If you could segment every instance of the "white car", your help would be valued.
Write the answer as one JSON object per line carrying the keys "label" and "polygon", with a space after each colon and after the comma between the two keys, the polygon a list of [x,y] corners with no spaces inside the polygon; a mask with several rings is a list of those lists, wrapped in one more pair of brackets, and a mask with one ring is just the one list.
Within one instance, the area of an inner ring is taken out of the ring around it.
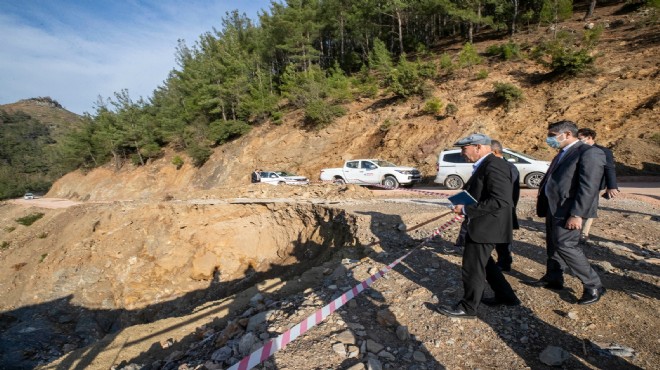
{"label": "white car", "polygon": [[23,198],[26,200],[30,200],[35,198],[34,194],[27,192],[29,193],[25,193]]}
{"label": "white car", "polygon": [[[460,149],[444,150],[439,155],[437,168],[438,172],[434,182],[445,186],[450,189],[457,189],[462,188],[472,174],[473,164],[466,161],[462,155]],[[534,159],[527,155],[516,152],[510,149],[505,148],[503,151],[503,157],[508,161],[514,164],[520,173],[520,183],[525,185],[530,188],[538,188],[543,177],[547,171],[550,162]]]}
{"label": "white car", "polygon": [[298,176],[294,174],[283,171],[259,171],[260,177],[260,182],[275,185],[287,184],[288,185],[305,185],[309,184],[309,179],[303,176]]}
{"label": "white car", "polygon": [[396,189],[400,186],[412,186],[422,180],[421,174],[416,168],[410,167],[399,166],[387,161],[376,159],[358,159],[346,161],[343,168],[326,168],[321,170],[320,177],[321,181],[331,181],[338,184],[343,184],[376,185],[381,184],[388,188]]}

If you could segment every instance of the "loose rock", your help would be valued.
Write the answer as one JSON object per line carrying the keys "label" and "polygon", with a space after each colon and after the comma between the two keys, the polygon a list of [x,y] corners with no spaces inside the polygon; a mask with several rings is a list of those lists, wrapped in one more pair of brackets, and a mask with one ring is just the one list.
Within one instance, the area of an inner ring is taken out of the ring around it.
{"label": "loose rock", "polygon": [[561,366],[564,362],[570,358],[570,354],[562,348],[554,346],[548,346],[539,356],[540,361],[547,365],[552,366]]}

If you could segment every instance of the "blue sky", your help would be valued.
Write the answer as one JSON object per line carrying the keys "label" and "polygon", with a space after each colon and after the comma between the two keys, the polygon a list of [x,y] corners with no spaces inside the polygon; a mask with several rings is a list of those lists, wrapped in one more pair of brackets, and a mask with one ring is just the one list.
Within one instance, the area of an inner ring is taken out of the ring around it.
{"label": "blue sky", "polygon": [[146,98],[166,79],[169,72],[176,67],[175,56],[178,39],[182,39],[191,47],[202,33],[221,28],[221,20],[227,11],[237,9],[256,21],[261,10],[270,10],[270,0],[184,0],[0,0],[0,104],[12,103],[25,98],[49,96],[74,113],[93,112],[98,97],[108,98],[123,89],[128,89],[131,99]]}

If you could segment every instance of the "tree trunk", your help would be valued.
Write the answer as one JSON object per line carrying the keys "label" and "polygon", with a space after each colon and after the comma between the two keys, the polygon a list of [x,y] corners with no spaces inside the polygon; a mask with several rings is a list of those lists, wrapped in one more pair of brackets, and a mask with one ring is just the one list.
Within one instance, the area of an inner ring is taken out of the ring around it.
{"label": "tree trunk", "polygon": [[[476,32],[479,32],[481,28],[481,4],[482,3],[478,2],[477,7],[477,17],[478,21],[475,28],[476,28]],[[470,42],[472,42],[471,40]]]}
{"label": "tree trunk", "polygon": [[403,46],[403,39],[402,26],[402,22],[401,13],[399,9],[396,9],[397,20],[398,24],[398,35],[399,41],[400,53],[404,53]]}
{"label": "tree trunk", "polygon": [[90,147],[87,147],[89,155],[92,159],[95,165],[95,167],[98,167],[98,163],[95,158],[92,152]]}
{"label": "tree trunk", "polygon": [[113,149],[111,151],[115,165],[116,170],[122,169],[121,168],[121,160],[118,153]]}
{"label": "tree trunk", "polygon": [[556,39],[558,24],[558,0],[554,0],[554,22],[553,39]]}
{"label": "tree trunk", "polygon": [[511,36],[512,38],[516,31],[516,26],[518,11],[519,4],[519,0],[512,0],[512,3],[514,8],[511,22],[509,32],[510,30],[510,38]]}
{"label": "tree trunk", "polygon": [[138,141],[134,141],[134,146],[135,144],[137,154],[140,160],[141,165],[144,166],[145,164],[143,157],[141,155],[139,146],[137,142]]}
{"label": "tree trunk", "polygon": [[590,5],[584,19],[585,20],[592,17],[595,9],[596,4],[596,0],[591,0]]}
{"label": "tree trunk", "polygon": [[345,50],[344,51],[345,45],[345,37],[344,32],[345,22],[344,17],[342,12],[340,19],[340,40],[341,38],[340,45],[340,56],[342,61],[343,61]]}
{"label": "tree trunk", "polygon": [[469,23],[468,21],[468,41],[473,44],[474,23],[470,21]]}

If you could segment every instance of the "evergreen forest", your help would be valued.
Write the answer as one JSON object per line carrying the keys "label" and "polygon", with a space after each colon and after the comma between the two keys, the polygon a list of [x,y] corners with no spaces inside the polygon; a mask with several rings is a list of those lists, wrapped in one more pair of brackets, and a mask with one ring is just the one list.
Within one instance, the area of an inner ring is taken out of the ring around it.
{"label": "evergreen forest", "polygon": [[12,113],[0,109],[0,199],[22,196],[26,192],[35,192],[39,193],[47,191],[55,179],[76,168],[76,161],[62,161],[64,153],[60,152],[61,147],[57,145],[49,127],[38,120],[20,111]]}

